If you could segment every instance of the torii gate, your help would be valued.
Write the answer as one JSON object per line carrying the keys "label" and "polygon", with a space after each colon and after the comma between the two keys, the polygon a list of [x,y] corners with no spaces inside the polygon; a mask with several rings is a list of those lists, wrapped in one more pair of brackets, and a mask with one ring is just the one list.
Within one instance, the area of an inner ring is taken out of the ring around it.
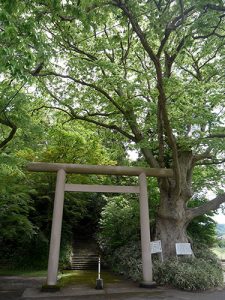
{"label": "torii gate", "polygon": [[[28,171],[43,172],[57,172],[57,176],[55,194],[53,213],[51,234],[49,256],[48,264],[47,285],[50,286],[55,286],[57,283],[57,278],[59,258],[61,234],[64,199],[64,192],[90,192],[113,193],[132,193],[139,194],[140,208],[141,243],[142,255],[142,264],[143,280],[140,285],[143,287],[150,287],[154,286],[152,275],[152,263],[150,249],[150,233],[149,210],[148,204],[147,181],[146,176],[161,177],[172,177],[174,172],[170,169],[156,168],[128,167],[124,166],[110,166],[88,165],[73,164],[53,163],[46,163],[39,162],[35,163],[29,163],[27,167]],[[139,186],[123,186],[101,185],[71,184],[66,184],[66,173],[85,174],[112,175],[139,176]]]}

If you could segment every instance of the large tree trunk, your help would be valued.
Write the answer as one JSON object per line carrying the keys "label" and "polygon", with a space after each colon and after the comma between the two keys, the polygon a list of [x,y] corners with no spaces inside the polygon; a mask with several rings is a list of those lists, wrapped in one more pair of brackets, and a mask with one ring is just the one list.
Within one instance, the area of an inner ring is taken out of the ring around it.
{"label": "large tree trunk", "polygon": [[167,258],[175,256],[175,243],[180,242],[188,242],[188,237],[186,231],[187,226],[191,220],[186,216],[186,204],[187,200],[181,197],[178,199],[173,197],[173,193],[171,196],[168,190],[167,196],[165,195],[161,198],[161,202],[157,213],[156,230],[156,234],[157,238],[161,240],[163,249],[164,257]]}
{"label": "large tree trunk", "polygon": [[187,201],[191,198],[192,194],[191,186],[192,168],[192,152],[183,152],[179,154],[179,161],[181,177],[181,189],[178,195],[175,188],[176,184],[175,179],[159,179],[160,197],[160,204],[157,213],[156,230],[156,234],[157,238],[161,240],[162,244],[163,252],[165,258],[167,258],[175,256],[175,243],[180,242],[188,242],[188,237],[186,231],[187,226],[191,219],[187,217]]}
{"label": "large tree trunk", "polygon": [[188,242],[188,238],[186,233],[186,229],[187,225],[182,219],[177,219],[158,217],[157,221],[156,230],[158,236],[162,243],[163,255],[165,259],[176,256],[175,245],[178,242]]}

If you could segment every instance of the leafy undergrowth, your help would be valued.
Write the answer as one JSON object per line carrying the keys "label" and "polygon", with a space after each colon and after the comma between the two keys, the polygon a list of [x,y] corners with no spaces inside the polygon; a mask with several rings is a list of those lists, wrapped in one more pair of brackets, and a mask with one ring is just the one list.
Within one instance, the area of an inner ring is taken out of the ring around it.
{"label": "leafy undergrowth", "polygon": [[221,266],[215,261],[205,260],[201,258],[184,258],[181,260],[173,259],[163,262],[165,263],[158,262],[160,263],[155,264],[154,273],[154,277],[157,283],[164,285],[170,285],[176,288],[193,291],[200,290],[205,290],[223,285],[223,274]]}
{"label": "leafy undergrowth", "polygon": [[[63,287],[68,285],[79,284],[85,284],[95,288],[97,276],[97,272],[95,271],[79,271],[67,270],[62,272],[59,276],[59,278],[60,278],[58,282],[59,286]],[[116,283],[121,282],[122,279],[118,276],[112,274],[112,273],[106,271],[102,271],[104,272],[101,272],[101,278],[103,279],[104,283],[104,284],[109,283]]]}

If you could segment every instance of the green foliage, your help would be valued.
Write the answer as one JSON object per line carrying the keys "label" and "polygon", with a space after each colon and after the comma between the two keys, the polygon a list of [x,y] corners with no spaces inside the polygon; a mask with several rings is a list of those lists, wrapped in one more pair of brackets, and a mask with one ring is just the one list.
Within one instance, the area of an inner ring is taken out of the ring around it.
{"label": "green foliage", "polygon": [[67,241],[63,242],[62,240],[60,252],[59,269],[61,270],[66,269],[71,266],[70,265],[72,254],[72,243],[69,241]]}
{"label": "green foliage", "polygon": [[[13,241],[18,238],[21,240],[25,241],[30,239],[36,231],[36,226],[28,219],[29,215],[32,210],[32,203],[30,193],[32,193],[32,189],[30,187],[25,175],[20,166],[17,159],[9,155],[4,155],[0,153],[1,166],[0,183],[1,181],[0,190],[0,204],[1,208],[0,213],[0,242],[9,241]],[[13,165],[16,163],[18,165]]]}
{"label": "green foliage", "polygon": [[[56,119],[51,118],[52,126],[50,129],[47,125],[48,117],[40,113],[33,116],[33,120],[27,118],[26,126],[21,122],[17,123],[19,129],[16,135],[10,143],[0,153],[1,174],[0,175],[0,203],[1,207],[0,216],[0,251],[1,259],[7,259],[15,267],[27,268],[31,267],[39,269],[47,266],[48,252],[48,243],[50,234],[56,174],[30,173],[26,172],[26,163],[36,160],[41,161],[99,164],[115,163],[110,159],[109,155],[100,141],[90,128],[79,125],[67,126],[55,126]],[[73,236],[73,231],[75,227],[78,229],[80,221],[85,222],[85,230],[92,230],[97,226],[97,222],[103,202],[101,196],[84,194],[67,193],[65,197],[64,216],[62,234],[62,245],[60,257],[60,267],[68,265],[69,258],[71,251],[71,240]],[[77,182],[90,183],[99,179],[95,176],[86,177],[78,176],[71,176],[67,182]],[[46,132],[40,132],[39,127],[34,124],[40,120]],[[11,111],[11,116],[16,122],[17,116],[15,111]],[[101,177],[99,181],[103,182],[105,178]],[[23,111],[21,106],[19,112]]]}
{"label": "green foliage", "polygon": [[117,249],[107,257],[107,261],[110,265],[113,271],[119,274],[121,274],[128,278],[130,278],[133,280],[137,281],[142,279],[142,271],[141,250],[140,243],[137,241],[131,241]]}
{"label": "green foliage", "polygon": [[[209,212],[209,213],[199,216],[193,219],[188,226],[187,231],[187,232],[189,236],[195,243],[200,244],[207,245],[208,247],[212,247],[216,242],[216,222],[211,218],[214,214],[213,212]],[[206,198],[202,197],[198,197],[188,202],[188,207],[196,207],[201,205],[207,202],[208,201]]]}
{"label": "green foliage", "polygon": [[154,280],[159,284],[168,285],[185,290],[195,291],[198,290],[207,290],[207,289],[219,286],[223,284],[223,274],[221,266],[217,263],[212,263],[211,261],[200,258],[186,258],[184,259],[174,259],[168,260],[163,263],[159,263],[159,262],[154,265]]}
{"label": "green foliage", "polygon": [[223,274],[221,264],[215,254],[205,245],[200,244],[196,244],[193,248],[194,253],[195,257],[193,258],[180,257],[179,259],[172,259],[168,260],[163,263],[159,262],[156,262],[154,268],[154,277],[156,281],[160,284],[166,284],[171,285],[174,287],[186,290],[204,290],[218,286],[223,285]]}
{"label": "green foliage", "polygon": [[130,241],[136,241],[139,237],[139,204],[136,198],[127,198],[120,196],[116,197],[108,198],[106,204],[103,208],[101,214],[101,218],[99,224],[100,228],[99,239],[100,246],[107,252],[111,253],[117,248],[128,243]]}
{"label": "green foliage", "polygon": [[[47,238],[50,230],[55,176],[43,175],[28,175],[24,173],[18,160],[33,161],[42,160],[47,161],[98,164],[115,164],[120,149],[120,161],[124,162],[123,155],[126,150],[133,148],[142,153],[148,165],[177,168],[176,157],[182,158],[182,151],[190,151],[193,155],[185,167],[186,171],[177,182],[181,182],[181,195],[189,195],[191,191],[191,176],[195,162],[200,165],[194,167],[194,193],[206,186],[218,193],[224,173],[223,169],[211,164],[220,162],[223,158],[224,142],[218,136],[223,133],[224,107],[223,88],[224,50],[222,25],[224,21],[221,10],[208,8],[206,1],[186,1],[183,8],[189,11],[181,16],[179,2],[158,1],[124,1],[134,21],[138,23],[144,34],[142,38],[138,36],[124,12],[112,1],[106,4],[101,0],[69,1],[15,1],[5,0],[0,3],[1,28],[0,33],[1,80],[0,85],[1,102],[0,107],[0,142],[6,140],[12,128],[4,123],[11,121],[17,128],[16,133],[1,153],[0,161],[3,172],[0,176],[1,188],[0,204],[2,205],[0,234],[5,241],[19,240],[21,235],[31,240],[35,234],[43,233]],[[121,246],[132,238],[138,239],[138,209],[134,203],[128,204],[125,197],[121,208],[119,204],[109,206],[112,212],[111,220],[106,213],[103,219],[104,237],[109,249]],[[91,211],[94,207],[91,203],[97,196],[66,195],[63,234],[68,241],[74,226],[87,214],[94,224],[103,203],[102,199],[92,216]],[[193,221],[189,228],[189,234],[196,240],[196,232],[204,232],[204,241],[212,244],[213,224],[206,216]],[[177,183],[170,179],[166,182],[158,181],[163,196],[161,201],[171,199],[174,203],[171,193]],[[70,176],[69,182],[97,182],[97,177]],[[153,222],[159,202],[158,197],[154,197],[154,209],[150,211]],[[100,127],[108,130],[110,138],[100,138],[101,134]],[[206,149],[210,149],[210,154],[199,160],[194,160],[204,154]],[[116,208],[123,210],[123,214],[116,218]],[[118,237],[112,227],[114,219],[118,232]],[[222,5],[221,0],[215,0],[215,5]],[[80,125],[71,122],[80,120]],[[119,144],[117,136],[122,135]],[[104,182],[105,178],[101,177],[99,181]],[[141,42],[145,39],[145,47]],[[112,239],[108,237],[112,232]]]}
{"label": "green foliage", "polygon": [[[223,281],[223,274],[221,265],[218,261],[217,257],[205,246],[198,247],[194,247],[195,258],[186,258],[172,259],[162,262],[154,257],[153,260],[153,277],[157,284],[168,285],[185,290],[204,290],[222,285]],[[141,280],[142,276],[141,248],[139,242],[135,241],[127,244],[117,249],[107,257],[109,263],[114,271],[134,280]]]}
{"label": "green foliage", "polygon": [[46,237],[42,232],[37,233],[39,234],[33,236],[31,240],[26,243],[21,244],[21,246],[16,250],[12,259],[16,268],[27,269],[35,269],[40,270],[46,268],[47,268],[48,257],[49,245],[49,241]]}

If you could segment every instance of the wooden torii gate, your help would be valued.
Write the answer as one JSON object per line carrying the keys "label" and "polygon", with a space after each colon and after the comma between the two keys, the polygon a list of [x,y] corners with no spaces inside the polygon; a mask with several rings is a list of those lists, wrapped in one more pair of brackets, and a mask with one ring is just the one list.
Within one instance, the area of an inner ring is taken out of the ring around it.
{"label": "wooden torii gate", "polygon": [[[35,162],[37,163],[29,163],[27,167],[28,171],[41,172],[57,172],[57,176],[55,194],[53,213],[51,234],[49,256],[48,264],[47,285],[54,286],[57,284],[57,278],[59,258],[61,234],[64,199],[64,192],[90,192],[113,193],[132,193],[139,194],[140,208],[141,243],[142,255],[142,264],[143,280],[141,284],[142,287],[150,287],[154,286],[152,275],[152,263],[150,249],[150,232],[149,211],[148,202],[147,181],[146,176],[161,177],[172,177],[174,172],[170,169],[134,167],[118,166],[81,165],[77,164],[49,163]],[[139,186],[123,186],[101,185],[71,184],[66,184],[66,173],[85,174],[112,175],[139,176]]]}

